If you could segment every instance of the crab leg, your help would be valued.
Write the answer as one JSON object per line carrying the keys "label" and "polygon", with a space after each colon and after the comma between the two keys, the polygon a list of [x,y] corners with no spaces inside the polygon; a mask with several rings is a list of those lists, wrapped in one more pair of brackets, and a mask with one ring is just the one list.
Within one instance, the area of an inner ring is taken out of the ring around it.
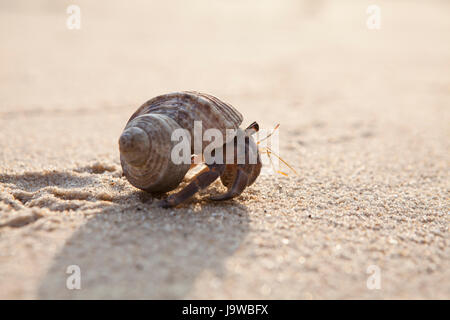
{"label": "crab leg", "polygon": [[210,166],[208,171],[205,171],[196,176],[187,186],[180,191],[176,193],[171,195],[158,203],[158,206],[165,208],[173,207],[185,201],[191,197],[200,190],[205,188],[215,181],[223,172],[225,168],[225,165],[220,165],[214,164]]}
{"label": "crab leg", "polygon": [[241,194],[246,187],[248,182],[248,176],[240,166],[237,171],[236,178],[231,188],[225,193],[220,195],[212,196],[211,195],[210,199],[215,201],[226,200],[233,198]]}

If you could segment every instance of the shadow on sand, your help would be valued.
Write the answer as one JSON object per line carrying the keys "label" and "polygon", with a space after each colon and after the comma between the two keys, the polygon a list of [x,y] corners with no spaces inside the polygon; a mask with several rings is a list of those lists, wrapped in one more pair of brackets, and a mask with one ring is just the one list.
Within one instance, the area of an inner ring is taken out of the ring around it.
{"label": "shadow on sand", "polygon": [[[134,191],[125,199],[123,195],[113,199],[104,205],[94,199],[86,199],[87,206],[95,203],[96,213],[86,217],[87,221],[66,240],[61,250],[54,258],[48,271],[41,280],[38,291],[38,299],[80,299],[87,298],[114,299],[121,298],[172,299],[184,298],[190,293],[199,275],[207,270],[220,279],[224,274],[224,262],[236,251],[248,234],[249,228],[249,217],[246,207],[234,201],[219,203],[201,202],[194,206],[195,199],[180,208],[169,210],[156,208],[141,191]],[[35,196],[54,186],[62,188],[66,185],[81,187],[91,185],[93,179],[77,177],[66,172],[54,172],[43,175],[28,173],[23,176],[2,177],[1,181],[10,185],[16,182],[17,188],[23,192],[35,192]],[[78,265],[81,271],[81,290],[69,290],[66,286],[67,279],[70,275],[65,272],[70,265]],[[39,179],[43,180],[28,184],[28,180]],[[52,182],[61,181],[61,176],[65,181],[64,185]],[[76,214],[85,214],[76,210]],[[208,298],[207,291],[203,297]]]}

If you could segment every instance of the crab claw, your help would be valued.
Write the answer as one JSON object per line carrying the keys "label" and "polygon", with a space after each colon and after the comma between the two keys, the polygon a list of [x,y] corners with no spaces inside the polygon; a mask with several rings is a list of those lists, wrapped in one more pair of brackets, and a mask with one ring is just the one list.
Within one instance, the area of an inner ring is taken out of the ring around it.
{"label": "crab claw", "polygon": [[248,176],[242,169],[238,169],[235,181],[234,181],[232,186],[226,193],[214,196],[209,197],[210,200],[216,201],[227,200],[235,197],[239,195],[243,192],[247,185],[248,181]]}

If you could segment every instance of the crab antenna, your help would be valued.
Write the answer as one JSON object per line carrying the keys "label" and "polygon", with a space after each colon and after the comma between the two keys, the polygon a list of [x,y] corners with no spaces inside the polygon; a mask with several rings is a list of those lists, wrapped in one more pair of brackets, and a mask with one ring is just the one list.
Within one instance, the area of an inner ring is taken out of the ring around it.
{"label": "crab antenna", "polygon": [[274,128],[271,133],[262,139],[260,139],[257,143],[257,144],[261,144],[259,143],[267,139],[274,134],[277,129],[279,128],[280,124],[277,124]]}
{"label": "crab antenna", "polygon": [[275,170],[275,167],[272,160],[271,155],[270,157],[271,152],[267,150],[265,152],[268,156],[269,160],[271,164],[272,169],[278,173],[279,173],[285,176],[288,176],[288,174],[284,172],[279,170]]}
{"label": "crab antenna", "polygon": [[268,157],[271,164],[272,169],[275,171],[276,171],[275,168],[274,164],[270,155],[271,152],[267,149],[266,152]]}
{"label": "crab antenna", "polygon": [[[270,157],[270,154],[272,154],[276,157],[281,161],[290,169],[298,176],[298,174],[294,168],[290,165],[283,159],[278,155],[272,151],[269,147],[264,147],[267,151],[267,152],[269,159],[273,167],[273,163]],[[280,173],[284,174],[281,172],[280,172]]]}

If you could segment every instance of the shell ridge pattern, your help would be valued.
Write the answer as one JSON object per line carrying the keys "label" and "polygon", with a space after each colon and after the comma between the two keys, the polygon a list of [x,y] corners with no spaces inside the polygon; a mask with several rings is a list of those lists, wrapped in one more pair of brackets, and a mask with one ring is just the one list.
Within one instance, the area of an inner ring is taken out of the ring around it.
{"label": "shell ridge pattern", "polygon": [[[213,96],[197,92],[188,91],[178,92],[162,95],[151,99],[145,103],[134,113],[130,119],[133,119],[144,114],[160,114],[169,117],[179,124],[181,128],[188,130],[191,135],[192,150],[193,148],[194,121],[202,121],[202,125],[203,131],[212,128],[217,129],[226,137],[227,129],[238,129],[243,120],[242,116],[232,105],[228,104]],[[204,142],[204,148],[208,143]]]}
{"label": "shell ridge pattern", "polygon": [[224,102],[213,96],[206,94],[202,94],[198,94],[208,100],[212,101],[216,104],[215,105],[219,112],[229,119],[230,122],[237,122],[242,123],[243,118],[241,114],[236,112],[227,112],[228,110],[235,111],[237,111],[232,106]]}
{"label": "shell ridge pattern", "polygon": [[132,119],[141,114],[148,113],[161,113],[165,114],[172,109],[183,109],[192,112],[194,115],[198,109],[207,114],[215,111],[220,117],[233,125],[237,129],[243,121],[242,115],[232,106],[219,100],[218,98],[209,95],[193,92],[177,92],[175,93],[159,96],[149,100],[140,107],[131,118]]}

